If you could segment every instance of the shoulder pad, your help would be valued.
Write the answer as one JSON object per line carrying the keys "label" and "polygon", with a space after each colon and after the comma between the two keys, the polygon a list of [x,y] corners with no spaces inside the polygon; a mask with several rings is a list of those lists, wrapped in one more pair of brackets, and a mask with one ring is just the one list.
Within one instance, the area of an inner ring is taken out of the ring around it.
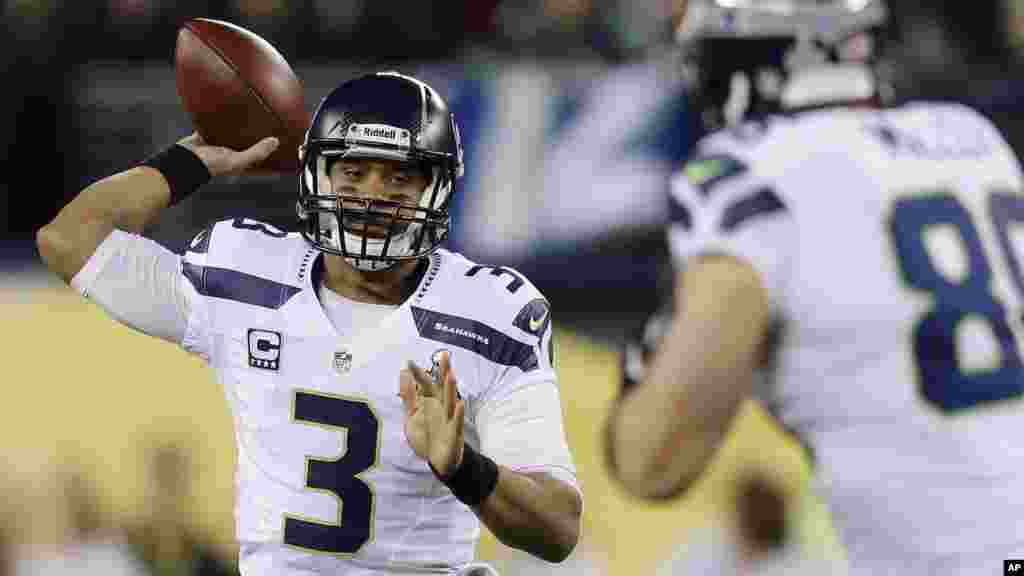
{"label": "shoulder pad", "polygon": [[473,315],[503,331],[513,328],[510,334],[520,338],[540,338],[551,324],[550,303],[525,275],[512,267],[478,264],[460,256],[452,259],[453,267],[452,274],[461,288],[460,292],[478,294],[468,300],[479,303]]}
{"label": "shoulder pad", "polygon": [[784,115],[772,116],[762,120],[749,122],[710,134],[698,143],[694,160],[727,158],[732,164],[726,164],[723,173],[709,182],[707,186],[712,187],[734,175],[748,173],[769,184],[776,180],[791,177],[794,171],[806,166],[814,166],[823,160],[834,162],[836,157],[857,161],[848,151],[866,140],[865,123],[877,113],[872,110],[836,108],[806,111]]}
{"label": "shoulder pad", "polygon": [[523,274],[511,267],[479,265],[449,251],[438,251],[442,262],[439,274],[430,291],[423,296],[412,309],[420,336],[468,349],[497,364],[518,367],[525,373],[552,365],[551,319],[550,305],[540,292]]}
{"label": "shoulder pad", "polygon": [[246,218],[233,218],[214,222],[199,232],[190,242],[185,252],[187,257],[194,258],[199,255],[206,255],[207,264],[212,264],[211,259],[223,264],[230,262],[235,265],[244,266],[260,261],[259,254],[267,250],[272,254],[290,246],[298,234],[290,233],[279,229],[270,224]]}
{"label": "shoulder pad", "polygon": [[265,223],[242,218],[214,222],[198,233],[187,246],[183,260],[183,273],[201,295],[236,301],[266,308],[278,308],[302,289],[287,282],[297,249],[303,248],[299,234],[290,234]]}

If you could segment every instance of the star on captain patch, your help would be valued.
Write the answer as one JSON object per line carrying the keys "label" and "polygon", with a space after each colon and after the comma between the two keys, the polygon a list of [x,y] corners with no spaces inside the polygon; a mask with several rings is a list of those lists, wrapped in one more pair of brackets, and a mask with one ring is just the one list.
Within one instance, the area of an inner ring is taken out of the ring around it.
{"label": "star on captain patch", "polygon": [[333,364],[335,371],[342,375],[346,374],[351,370],[353,357],[351,352],[344,350],[339,350],[334,352],[333,357]]}

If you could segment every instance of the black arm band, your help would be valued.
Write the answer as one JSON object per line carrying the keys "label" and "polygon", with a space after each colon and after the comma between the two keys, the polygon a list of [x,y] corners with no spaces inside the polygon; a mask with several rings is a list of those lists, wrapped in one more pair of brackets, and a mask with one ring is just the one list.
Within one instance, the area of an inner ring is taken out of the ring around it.
{"label": "black arm band", "polygon": [[437,478],[449,488],[458,500],[470,506],[477,506],[487,498],[496,488],[499,473],[497,464],[489,458],[475,451],[467,442],[464,447],[463,460],[456,471],[447,478],[442,477],[432,465],[427,462]]}
{"label": "black arm band", "polygon": [[198,156],[190,150],[179,144],[175,144],[145,160],[142,165],[156,169],[163,175],[169,185],[171,196],[170,205],[174,205],[190,195],[212,178],[211,174],[206,166]]}

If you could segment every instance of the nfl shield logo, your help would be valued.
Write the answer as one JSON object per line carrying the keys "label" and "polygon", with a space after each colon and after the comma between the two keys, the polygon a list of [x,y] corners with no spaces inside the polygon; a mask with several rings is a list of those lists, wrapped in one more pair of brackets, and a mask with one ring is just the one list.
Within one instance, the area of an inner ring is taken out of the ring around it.
{"label": "nfl shield logo", "polygon": [[340,374],[347,374],[351,368],[352,360],[352,354],[346,350],[334,351],[333,363],[335,370]]}

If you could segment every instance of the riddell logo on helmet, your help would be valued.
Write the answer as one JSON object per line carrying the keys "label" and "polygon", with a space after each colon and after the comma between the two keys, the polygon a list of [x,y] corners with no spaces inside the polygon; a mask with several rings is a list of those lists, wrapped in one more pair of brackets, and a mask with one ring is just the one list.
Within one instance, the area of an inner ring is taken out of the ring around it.
{"label": "riddell logo on helmet", "polygon": [[403,129],[387,125],[373,124],[351,124],[348,130],[347,140],[357,142],[363,142],[380,143],[406,147],[409,145],[410,136],[408,131]]}
{"label": "riddell logo on helmet", "polygon": [[397,129],[379,128],[370,128],[364,128],[363,135],[366,136],[378,137],[390,139],[397,139]]}

